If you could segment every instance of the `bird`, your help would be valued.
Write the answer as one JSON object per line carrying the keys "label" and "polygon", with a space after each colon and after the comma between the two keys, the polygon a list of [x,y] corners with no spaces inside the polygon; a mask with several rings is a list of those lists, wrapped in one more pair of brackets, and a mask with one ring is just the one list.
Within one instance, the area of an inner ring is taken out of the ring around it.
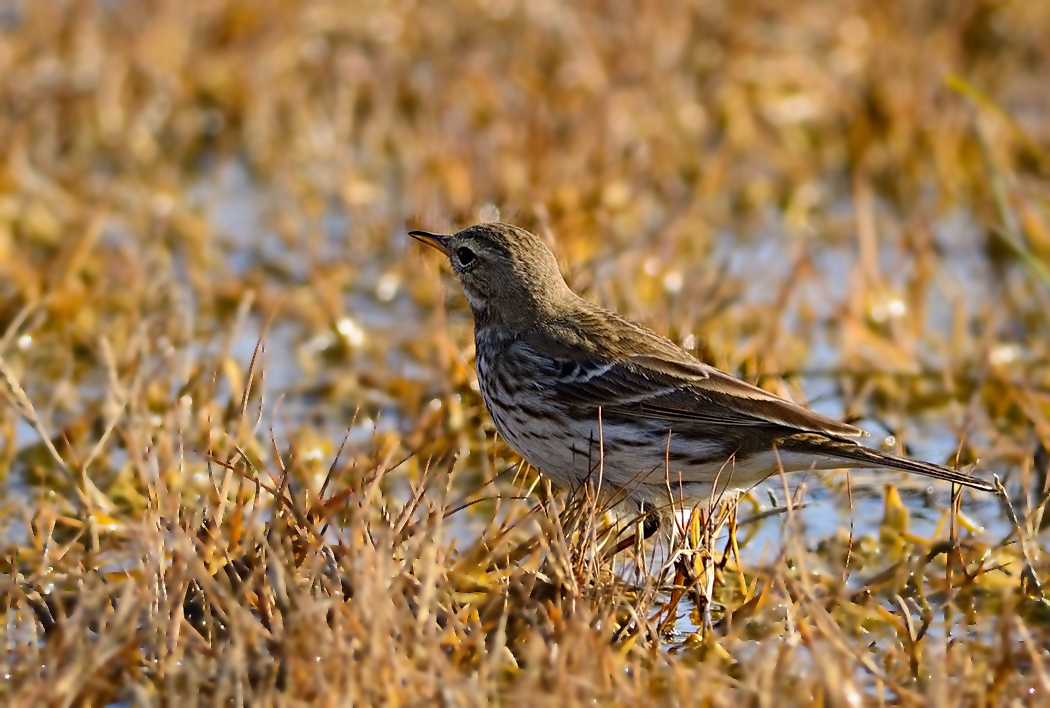
{"label": "bird", "polygon": [[859,445],[863,430],[818,413],[734,377],[702,361],[655,332],[577,295],[566,283],[553,253],[538,236],[511,224],[488,221],[445,236],[415,229],[408,235],[446,255],[473,314],[477,376],[483,401],[499,435],[529,464],[562,488],[577,489],[587,480],[646,518],[646,536],[658,529],[661,510],[681,513],[689,505],[708,504],[722,493],[739,494],[774,474],[845,468],[874,468],[900,470],[992,493],[992,483],[944,466],[894,455]]}

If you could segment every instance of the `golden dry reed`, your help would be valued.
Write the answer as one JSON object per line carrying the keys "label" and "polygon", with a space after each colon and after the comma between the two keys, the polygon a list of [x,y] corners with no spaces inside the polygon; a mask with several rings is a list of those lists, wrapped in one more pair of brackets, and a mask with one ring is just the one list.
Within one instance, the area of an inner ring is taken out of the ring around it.
{"label": "golden dry reed", "polygon": [[[1050,91],[1046,91],[1050,3],[1015,0],[786,2],[770,0],[672,2],[183,0],[79,1],[11,0],[0,4],[0,584],[7,625],[0,651],[0,702],[8,706],[229,705],[1035,705],[1050,701],[1050,616],[1044,511],[1050,432]],[[499,217],[548,238],[573,289],[666,334],[711,364],[873,431],[875,441],[935,462],[999,473],[1006,497],[925,489],[896,475],[816,474],[755,493],[736,510],[698,510],[683,540],[699,550],[678,559],[635,538],[636,524],[604,514],[586,493],[557,494],[495,437],[477,390],[468,309],[439,263],[410,245],[408,228],[440,232]]]}

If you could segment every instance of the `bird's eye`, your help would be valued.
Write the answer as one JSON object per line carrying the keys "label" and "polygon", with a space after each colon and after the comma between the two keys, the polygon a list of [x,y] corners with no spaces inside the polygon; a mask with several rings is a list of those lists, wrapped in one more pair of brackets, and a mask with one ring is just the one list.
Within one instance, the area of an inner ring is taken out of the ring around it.
{"label": "bird's eye", "polygon": [[457,258],[462,266],[468,265],[475,260],[476,256],[472,250],[466,247],[461,247],[456,250]]}

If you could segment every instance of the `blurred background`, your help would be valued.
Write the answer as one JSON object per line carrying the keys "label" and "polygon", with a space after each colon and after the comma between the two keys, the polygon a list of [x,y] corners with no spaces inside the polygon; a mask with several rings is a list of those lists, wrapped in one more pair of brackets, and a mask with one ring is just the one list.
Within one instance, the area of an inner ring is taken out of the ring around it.
{"label": "blurred background", "polygon": [[[361,703],[478,705],[485,696],[631,705],[719,698],[710,705],[888,702],[980,705],[1047,694],[1044,513],[1050,428],[1050,3],[1015,0],[785,2],[781,0],[619,1],[0,0],[0,596],[7,641],[0,643],[0,697],[12,705],[188,704],[204,695],[233,704],[356,695]],[[527,492],[536,474],[510,475],[518,458],[496,438],[476,388],[470,312],[445,263],[405,235],[409,228],[445,232],[495,218],[534,230],[550,243],[577,292],[650,326],[721,369],[871,431],[869,444],[1003,478],[1018,520],[992,496],[965,492],[953,514],[947,486],[885,472],[796,476],[803,507],[788,515],[779,479],[743,502],[738,550],[719,547],[717,635],[699,633],[697,605],[641,571],[645,554],[598,555],[585,533],[562,532],[573,516]]]}
{"label": "blurred background", "polygon": [[[576,291],[655,328],[718,367],[871,430],[876,445],[1003,475],[1020,498],[1043,489],[1032,455],[1050,437],[1047,317],[1050,307],[1048,3],[1019,1],[785,3],[771,0],[648,3],[461,0],[440,3],[255,0],[149,0],[140,2],[2,2],[0,16],[0,340],[7,403],[0,410],[0,468],[7,500],[65,500],[84,492],[116,519],[143,507],[146,483],[159,476],[192,499],[208,451],[239,445],[268,459],[271,438],[303,485],[318,485],[349,428],[339,474],[352,476],[355,457],[390,463],[416,452],[402,469],[411,480],[434,458],[457,453],[458,494],[466,495],[517,459],[493,438],[474,380],[470,313],[442,263],[406,238],[407,228],[449,231],[483,220],[505,219],[547,238]],[[883,483],[900,483],[937,524],[945,491],[924,481],[854,476],[854,484],[870,484],[881,517]],[[8,542],[18,544],[23,509],[8,505]],[[844,476],[808,480],[831,492],[844,489]],[[992,502],[987,523],[1003,522]]]}

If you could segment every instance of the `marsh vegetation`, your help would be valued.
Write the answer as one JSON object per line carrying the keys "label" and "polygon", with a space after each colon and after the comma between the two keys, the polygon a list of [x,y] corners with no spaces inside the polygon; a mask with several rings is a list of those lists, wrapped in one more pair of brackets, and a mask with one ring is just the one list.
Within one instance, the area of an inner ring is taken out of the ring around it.
{"label": "marsh vegetation", "polygon": [[[49,2],[0,2],[0,595],[6,615],[0,694],[5,705],[545,703],[760,705],[1036,705],[1050,697],[1047,535],[1044,522],[1050,436],[1050,43],[1050,2],[972,0],[949,3],[609,2],[180,0]],[[608,550],[635,530],[545,485],[494,435],[476,387],[469,310],[441,264],[406,238],[409,227],[443,231],[498,217],[549,237],[575,290],[667,335],[715,366],[871,431],[874,444],[1002,479],[1002,500],[889,473],[815,474],[770,482],[742,502],[728,536],[704,540],[699,517],[693,534],[716,564],[714,628],[704,633],[691,588],[675,585],[664,550],[640,543]]]}

